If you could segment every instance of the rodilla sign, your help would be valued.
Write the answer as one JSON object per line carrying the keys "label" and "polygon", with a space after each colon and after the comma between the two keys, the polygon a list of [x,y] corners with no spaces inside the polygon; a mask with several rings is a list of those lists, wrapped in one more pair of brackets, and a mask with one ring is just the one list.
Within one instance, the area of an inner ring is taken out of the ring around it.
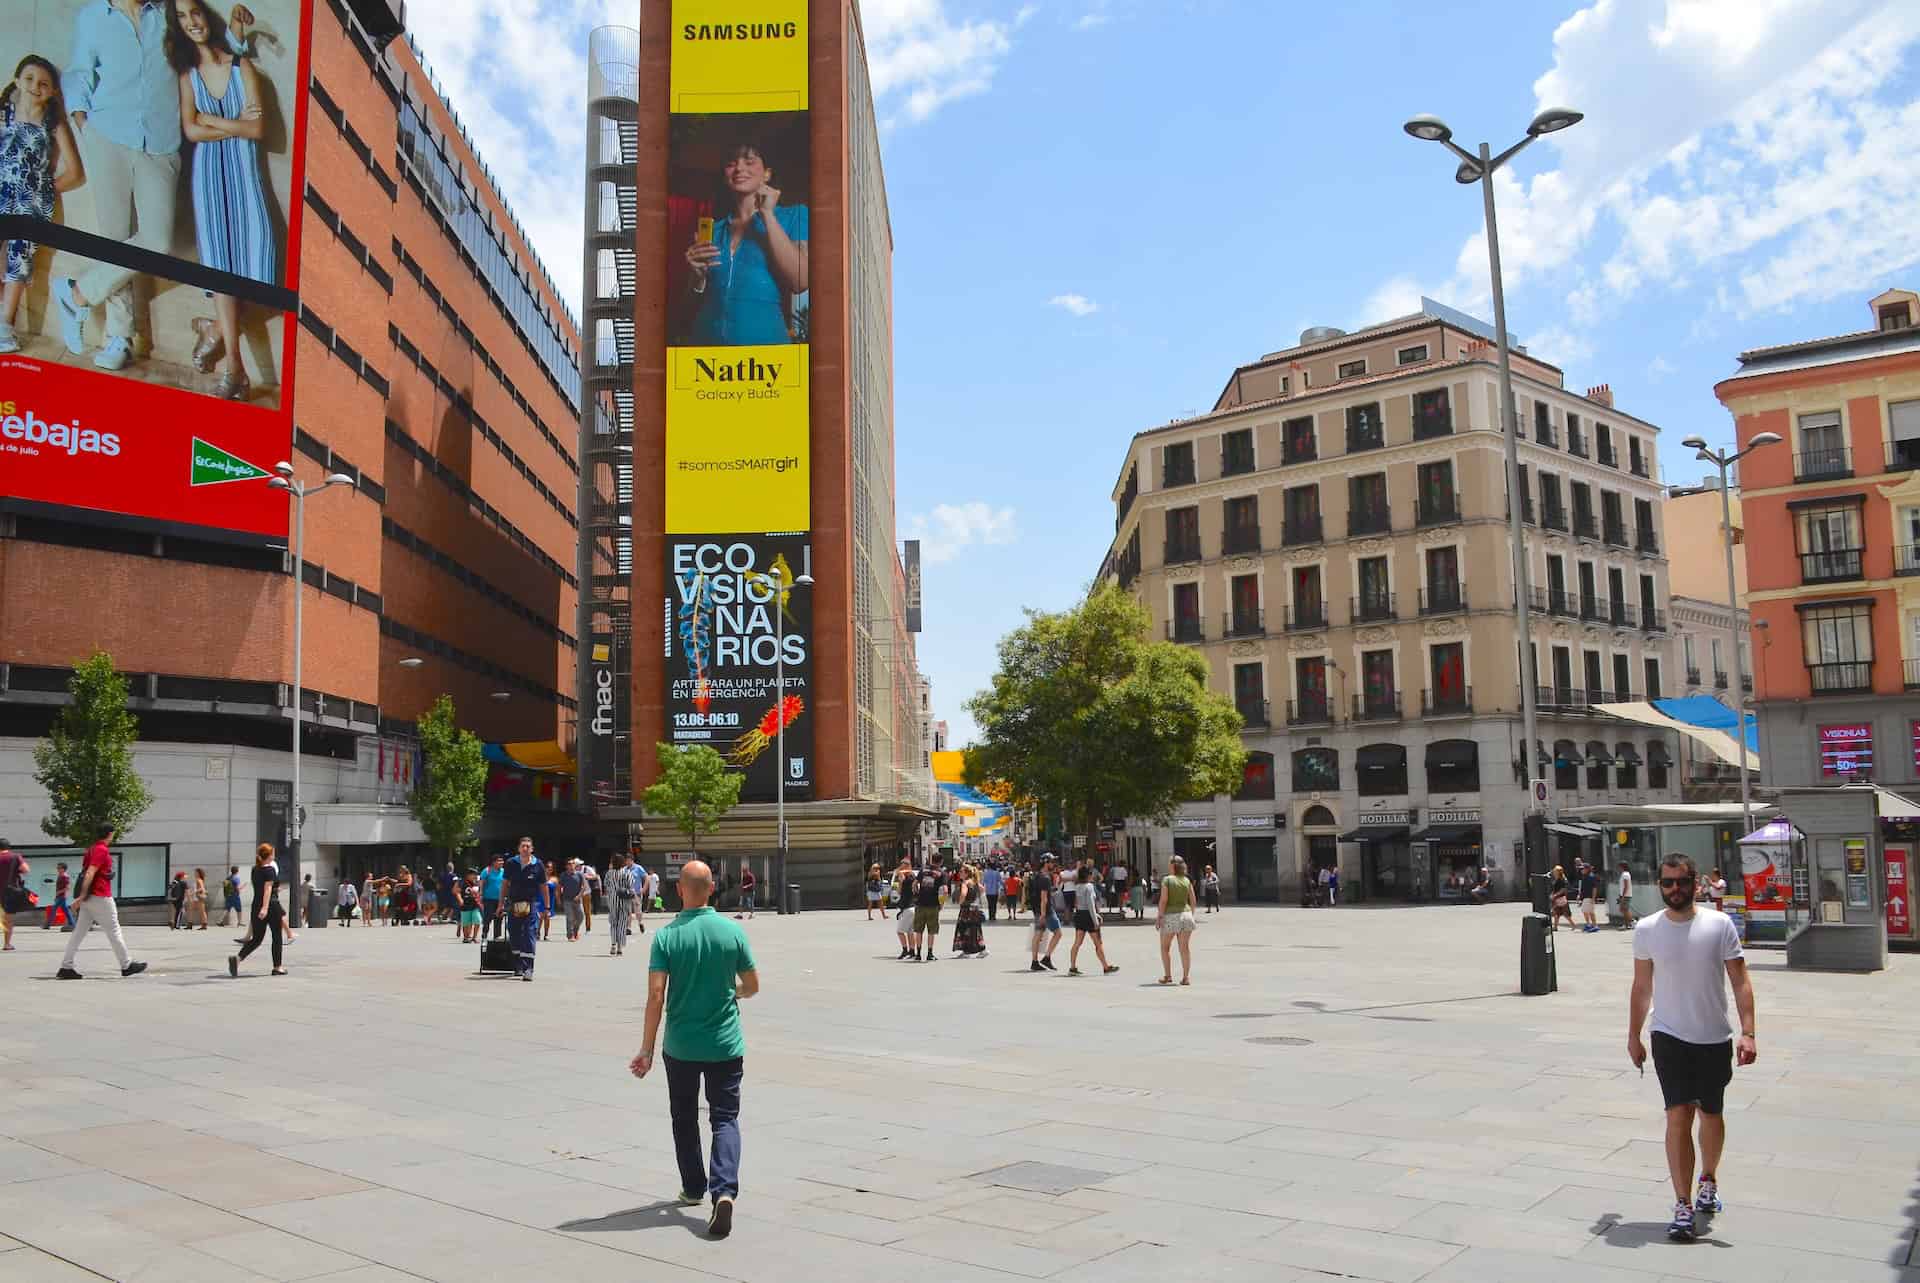
{"label": "rodilla sign", "polygon": [[[278,413],[232,408],[180,389],[141,385],[47,363],[0,357],[0,504],[20,512],[41,506],[89,510],[135,518],[158,529],[204,528],[276,542],[287,538],[288,506],[285,495],[268,487],[271,463],[283,454],[289,431]],[[261,432],[262,417],[277,427]]]}

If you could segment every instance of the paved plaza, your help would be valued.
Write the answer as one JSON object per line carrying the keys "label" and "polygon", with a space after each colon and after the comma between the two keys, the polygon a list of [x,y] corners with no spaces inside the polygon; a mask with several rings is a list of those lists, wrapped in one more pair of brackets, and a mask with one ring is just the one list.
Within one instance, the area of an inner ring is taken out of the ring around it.
{"label": "paved plaza", "polygon": [[471,974],[477,953],[440,928],[306,931],[288,954],[291,976],[225,978],[228,932],[128,931],[150,974],[121,981],[102,941],[83,950],[84,984],[51,981],[63,936],[26,929],[0,964],[10,1029],[0,1048],[0,1281],[477,1280],[1100,1281],[1361,1279],[1393,1283],[1644,1283],[1657,1278],[1760,1283],[1920,1283],[1920,959],[1901,955],[1879,976],[1789,974],[1779,953],[1753,955],[1762,1057],[1730,1089],[1724,1211],[1692,1246],[1669,1245],[1658,1085],[1629,1066],[1623,1044],[1631,943],[1625,934],[1559,936],[1560,993],[1517,996],[1519,907],[1331,910],[1242,909],[1202,920],[1194,987],[1159,988],[1151,927],[1110,928],[1115,977],[1028,975],[1025,928],[991,927],[988,959],[898,964],[891,929],[851,912],[749,923],[764,988],[748,1005],[742,1194],[733,1238],[709,1242],[701,1210],[677,1208],[662,1073],[636,1083],[625,1068],[638,1043],[646,956],[606,957],[604,933],[543,946],[535,985]]}

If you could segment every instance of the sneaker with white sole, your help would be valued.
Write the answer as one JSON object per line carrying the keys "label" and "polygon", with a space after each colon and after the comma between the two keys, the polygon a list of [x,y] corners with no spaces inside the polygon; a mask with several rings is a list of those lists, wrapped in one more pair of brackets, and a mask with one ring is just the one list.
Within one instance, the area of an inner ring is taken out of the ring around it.
{"label": "sneaker with white sole", "polygon": [[1723,1205],[1718,1195],[1716,1181],[1712,1178],[1703,1176],[1699,1181],[1694,1204],[1696,1213],[1708,1214],[1723,1211]]}
{"label": "sneaker with white sole", "polygon": [[70,353],[77,356],[84,354],[83,330],[86,311],[74,298],[74,281],[70,278],[58,278],[52,284],[50,292],[58,312],[62,341]]}
{"label": "sneaker with white sole", "polygon": [[16,333],[12,327],[4,323],[0,323],[0,354],[13,353],[20,350],[20,344]]}
{"label": "sneaker with white sole", "polygon": [[94,356],[93,364],[98,368],[109,371],[117,371],[125,368],[131,362],[131,344],[126,338],[114,336],[108,339]]}
{"label": "sneaker with white sole", "polygon": [[1674,1242],[1692,1242],[1695,1237],[1694,1208],[1686,1202],[1676,1202],[1672,1220],[1667,1229],[1667,1237]]}

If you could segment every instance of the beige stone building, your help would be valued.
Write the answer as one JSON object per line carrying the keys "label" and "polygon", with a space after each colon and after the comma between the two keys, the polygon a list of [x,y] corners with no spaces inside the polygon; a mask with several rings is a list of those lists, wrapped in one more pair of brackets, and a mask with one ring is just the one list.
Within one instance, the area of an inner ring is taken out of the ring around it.
{"label": "beige stone building", "polygon": [[[1498,369],[1489,327],[1431,302],[1419,312],[1351,334],[1310,329],[1296,346],[1234,370],[1211,412],[1136,434],[1115,482],[1116,535],[1101,574],[1129,587],[1151,611],[1157,635],[1201,648],[1217,688],[1241,709],[1252,759],[1240,793],[1186,804],[1167,826],[1127,825],[1136,853],[1144,837],[1156,868],[1177,851],[1197,870],[1214,864],[1228,892],[1244,899],[1293,899],[1314,868],[1337,867],[1345,899],[1448,899],[1481,863],[1512,885],[1526,808],[1505,462],[1497,408]],[[1558,368],[1516,351],[1514,367],[1541,712],[1538,745],[1556,807],[1677,797],[1672,739],[1588,713],[1594,703],[1670,693],[1669,588],[1653,425],[1617,410],[1606,387],[1570,393]],[[1553,837],[1578,850],[1579,825]]]}

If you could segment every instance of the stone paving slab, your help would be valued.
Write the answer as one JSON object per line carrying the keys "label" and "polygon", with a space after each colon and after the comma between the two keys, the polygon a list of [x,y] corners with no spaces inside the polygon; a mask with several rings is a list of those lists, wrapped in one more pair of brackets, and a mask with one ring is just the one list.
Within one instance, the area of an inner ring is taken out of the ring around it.
{"label": "stone paving slab", "polygon": [[1920,1198],[1920,958],[1902,954],[1879,976],[1806,976],[1756,954],[1762,1057],[1730,1089],[1724,1211],[1692,1247],[1669,1245],[1657,1085],[1627,1066],[1621,1045],[1631,952],[1625,935],[1559,936],[1560,993],[1529,999],[1515,994],[1519,910],[1507,907],[1319,911],[1241,908],[1202,920],[1194,987],[1158,987],[1153,931],[1131,924],[1108,931],[1116,977],[1028,974],[1025,926],[990,925],[987,960],[894,963],[890,928],[837,912],[749,923],[764,989],[749,1005],[742,1200],[733,1238],[708,1241],[701,1209],[678,1208],[661,1076],[637,1084],[624,1069],[638,1042],[645,962],[607,957],[596,939],[543,946],[534,986],[472,976],[474,953],[437,928],[303,931],[283,980],[226,981],[219,937],[129,929],[150,974],[125,982],[92,956],[84,985],[48,983],[63,942],[28,934],[0,967],[15,1017],[0,1057],[0,1280],[374,1283],[592,1278],[862,1283],[916,1276],[948,1283],[1360,1280],[1364,1283],[1678,1283],[1920,1283],[1914,1256]]}

